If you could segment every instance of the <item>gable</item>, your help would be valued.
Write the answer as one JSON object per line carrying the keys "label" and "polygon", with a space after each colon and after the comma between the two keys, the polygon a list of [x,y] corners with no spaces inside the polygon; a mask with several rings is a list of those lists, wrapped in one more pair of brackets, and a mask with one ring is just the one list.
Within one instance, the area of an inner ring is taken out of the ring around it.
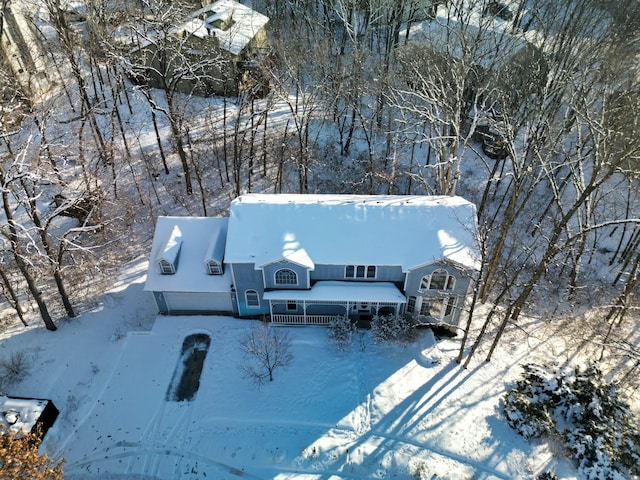
{"label": "gable", "polygon": [[254,263],[257,267],[296,254],[306,256],[313,264],[340,265],[399,265],[405,272],[415,266],[446,259],[471,269],[478,269],[480,256],[475,238],[476,226],[476,210],[473,204],[459,197],[429,196],[401,196],[250,194],[239,197],[231,203],[226,255],[227,263]]}
{"label": "gable", "polygon": [[159,265],[162,273],[173,273],[177,270],[179,257],[182,245],[182,233],[180,227],[177,225],[174,226],[160,251],[157,256],[156,261]]}

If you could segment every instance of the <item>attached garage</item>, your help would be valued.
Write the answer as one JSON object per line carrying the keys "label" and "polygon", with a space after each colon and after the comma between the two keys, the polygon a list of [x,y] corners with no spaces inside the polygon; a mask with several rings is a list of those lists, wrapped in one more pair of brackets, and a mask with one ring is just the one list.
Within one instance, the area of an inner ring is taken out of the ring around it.
{"label": "attached garage", "polygon": [[223,262],[228,218],[198,217],[159,217],[157,222],[147,276],[144,289],[153,293],[159,312],[166,314],[202,314],[209,313],[234,314],[231,272],[226,269]]}

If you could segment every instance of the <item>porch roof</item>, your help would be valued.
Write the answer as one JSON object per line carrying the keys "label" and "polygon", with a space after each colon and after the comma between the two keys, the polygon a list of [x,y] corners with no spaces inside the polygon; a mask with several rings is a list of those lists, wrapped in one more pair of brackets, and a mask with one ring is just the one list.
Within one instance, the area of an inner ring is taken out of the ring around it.
{"label": "porch roof", "polygon": [[319,281],[309,290],[277,290],[264,292],[264,300],[303,301],[344,301],[374,303],[380,302],[389,303],[406,303],[406,299],[403,295],[393,283],[385,282],[354,282],[332,281]]}

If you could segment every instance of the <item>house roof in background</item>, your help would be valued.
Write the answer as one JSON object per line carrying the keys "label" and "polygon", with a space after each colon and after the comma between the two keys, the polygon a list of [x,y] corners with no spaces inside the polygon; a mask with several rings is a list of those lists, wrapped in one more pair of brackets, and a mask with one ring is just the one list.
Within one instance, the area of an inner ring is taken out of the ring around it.
{"label": "house roof in background", "polygon": [[[508,32],[501,22],[476,17],[476,22],[468,19],[461,21],[444,13],[435,18],[411,24],[408,39],[409,43],[425,44],[437,51],[445,52],[454,57],[471,59],[478,64],[486,68],[491,68],[495,66],[497,52],[500,52],[500,58],[506,59],[514,56],[528,45],[533,45],[535,41],[535,35],[519,34],[515,35]],[[407,33],[406,29],[400,31],[400,36],[405,37]]]}
{"label": "house roof in background", "polygon": [[[219,0],[202,8],[191,14],[189,19],[178,28],[199,37],[204,38],[215,36],[219,42],[221,48],[228,51],[234,55],[238,55],[256,35],[269,21],[268,17],[244,5],[233,0]],[[221,27],[224,25],[229,28]]]}
{"label": "house roof in background", "polygon": [[436,261],[448,260],[468,269],[479,269],[480,255],[475,237],[476,225],[476,206],[460,197],[430,196],[384,196],[344,195],[248,194],[231,201],[229,227],[225,260],[229,263],[254,263],[261,266],[282,258],[294,258],[298,253],[312,264],[347,265],[378,265],[401,266],[403,271]]}
{"label": "house roof in background", "polygon": [[[229,292],[232,281],[230,273],[226,269],[222,275],[208,275],[205,259],[212,253],[212,242],[216,242],[220,236],[225,237],[227,232],[228,218],[206,217],[184,217],[160,216],[157,220],[144,290],[151,291],[178,292]],[[160,257],[168,240],[176,235],[178,230],[181,238],[181,246],[176,263],[176,274],[162,275],[156,261]],[[216,256],[222,255],[224,251],[216,250]]]}

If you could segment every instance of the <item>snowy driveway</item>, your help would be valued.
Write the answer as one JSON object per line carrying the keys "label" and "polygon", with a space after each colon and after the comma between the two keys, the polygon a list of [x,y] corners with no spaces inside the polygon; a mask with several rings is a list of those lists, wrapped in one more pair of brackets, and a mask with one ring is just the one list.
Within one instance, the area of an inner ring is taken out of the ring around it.
{"label": "snowy driveway", "polygon": [[[121,342],[121,355],[96,402],[68,438],[64,450],[67,478],[221,479],[246,478],[276,479],[405,478],[419,469],[438,478],[516,479],[533,451],[495,415],[502,378],[483,378],[483,369],[463,371],[452,362],[457,342],[446,340],[433,349],[432,337],[427,334],[415,345],[404,347],[373,344],[368,332],[362,332],[350,352],[339,352],[326,338],[326,331],[320,328],[292,329],[294,360],[289,369],[276,371],[274,382],[255,390],[239,369],[243,360],[237,341],[252,322],[219,317],[158,317],[152,332],[128,334]],[[211,338],[210,354],[204,359],[199,391],[191,401],[165,401],[185,336],[204,333]]]}

